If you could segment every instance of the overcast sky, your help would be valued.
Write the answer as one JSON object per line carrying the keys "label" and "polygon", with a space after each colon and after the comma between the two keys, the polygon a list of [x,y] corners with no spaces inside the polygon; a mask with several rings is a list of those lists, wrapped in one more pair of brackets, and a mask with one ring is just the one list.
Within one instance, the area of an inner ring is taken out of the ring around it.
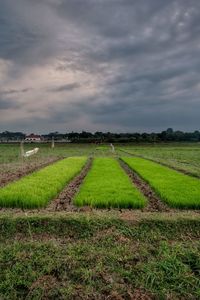
{"label": "overcast sky", "polygon": [[7,130],[42,133],[42,132],[59,131],[64,132],[74,130],[129,132],[158,131],[171,127],[186,131],[200,129],[200,0],[43,0],[0,0],[0,131]]}

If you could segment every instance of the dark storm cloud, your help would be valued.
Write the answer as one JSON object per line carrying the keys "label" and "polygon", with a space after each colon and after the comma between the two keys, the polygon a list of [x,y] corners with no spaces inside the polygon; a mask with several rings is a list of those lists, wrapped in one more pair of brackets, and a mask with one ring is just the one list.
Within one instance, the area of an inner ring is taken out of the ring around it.
{"label": "dark storm cloud", "polygon": [[80,84],[76,83],[73,83],[69,84],[63,85],[53,88],[49,89],[54,92],[60,92],[71,91],[75,89],[80,87]]}
{"label": "dark storm cloud", "polygon": [[14,60],[20,59],[26,51],[30,49],[34,46],[36,42],[38,43],[41,39],[41,35],[39,31],[34,33],[34,28],[30,29],[24,22],[20,15],[15,14],[15,10],[13,8],[18,5],[22,4],[22,1],[17,1],[20,3],[14,3],[8,0],[1,0],[0,23],[0,33],[1,41],[0,54],[1,58],[9,59]]}
{"label": "dark storm cloud", "polygon": [[[2,96],[9,96],[12,100],[0,102],[0,110],[7,110],[12,109],[12,104],[20,100],[24,103],[23,116],[30,111],[34,112],[30,117],[30,129],[37,118],[38,130],[47,130],[54,123],[58,130],[63,130],[67,127],[73,130],[77,119],[81,119],[80,130],[85,126],[89,129],[127,131],[142,130],[160,130],[171,127],[187,130],[199,129],[198,112],[200,108],[200,61],[199,57],[200,45],[200,1],[196,0],[150,0],[142,0],[138,1],[128,0],[17,0],[0,0],[1,5],[0,16],[0,74],[2,65],[6,70],[0,90]],[[15,121],[16,113],[13,117],[13,123],[20,129],[20,118]],[[27,98],[28,86],[33,86],[31,92]],[[5,120],[0,125],[4,127],[7,125]],[[38,106],[41,116],[38,118]],[[67,94],[63,92],[70,92],[70,99]],[[42,111],[45,115],[42,120]]]}
{"label": "dark storm cloud", "polygon": [[4,90],[0,91],[0,95],[9,95],[16,94],[25,93],[31,90],[30,88],[23,88],[25,89],[21,89],[17,90],[19,89],[14,89]]}

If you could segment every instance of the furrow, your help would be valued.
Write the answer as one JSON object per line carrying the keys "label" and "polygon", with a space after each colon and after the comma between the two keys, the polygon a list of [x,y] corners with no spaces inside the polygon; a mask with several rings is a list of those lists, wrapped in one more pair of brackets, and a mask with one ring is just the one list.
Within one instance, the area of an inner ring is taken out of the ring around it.
{"label": "furrow", "polygon": [[83,181],[91,167],[93,158],[89,158],[86,164],[83,168],[81,172],[73,179],[71,181],[54,200],[50,203],[46,209],[48,211],[63,211],[61,210],[68,211],[79,211],[80,209],[76,207],[73,203],[73,199],[74,197],[78,192]]}
{"label": "furrow", "polygon": [[161,201],[159,197],[158,197],[150,186],[135,172],[126,164],[123,160],[119,159],[120,164],[132,181],[134,185],[138,186],[137,187],[144,195],[148,200],[148,205],[143,208],[142,211],[147,212],[145,211],[154,212],[158,211],[162,212],[166,212],[170,211],[170,208]]}

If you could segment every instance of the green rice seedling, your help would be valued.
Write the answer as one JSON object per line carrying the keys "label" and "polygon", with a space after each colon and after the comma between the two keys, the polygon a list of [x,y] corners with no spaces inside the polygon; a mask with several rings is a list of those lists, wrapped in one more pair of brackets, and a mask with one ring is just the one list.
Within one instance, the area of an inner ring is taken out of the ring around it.
{"label": "green rice seedling", "polygon": [[191,177],[174,170],[151,161],[136,157],[123,157],[122,159],[126,164],[140,175],[151,186],[164,202],[165,202],[170,206],[175,208],[192,209],[196,209],[200,208],[200,183],[199,179]]}
{"label": "green rice seedling", "polygon": [[87,157],[72,157],[62,160],[31,174],[31,175],[25,177],[20,180],[10,184],[0,190],[0,207],[10,207],[33,208],[42,207],[44,206],[57,195],[72,178],[79,173],[87,161]]}
{"label": "green rice seedling", "polygon": [[88,205],[93,207],[104,208],[114,207],[119,208],[141,208],[145,206],[147,201],[142,194],[138,191],[124,171],[116,160],[112,158],[95,158],[91,169],[87,175],[80,189],[80,192],[75,196],[74,203],[78,206]]}
{"label": "green rice seedling", "polygon": [[187,144],[185,145],[181,143],[176,144],[172,144],[168,145],[157,144],[157,145],[124,146],[119,150],[125,152],[128,154],[133,155],[147,159],[155,161],[178,170],[178,171],[182,171],[192,175],[196,177],[200,177],[200,148],[198,144]]}

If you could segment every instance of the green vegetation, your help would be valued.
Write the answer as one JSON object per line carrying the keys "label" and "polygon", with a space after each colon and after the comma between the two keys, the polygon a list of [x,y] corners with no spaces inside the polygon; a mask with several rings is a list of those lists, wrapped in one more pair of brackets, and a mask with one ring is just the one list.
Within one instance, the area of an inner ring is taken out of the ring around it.
{"label": "green vegetation", "polygon": [[[200,299],[200,220],[198,211],[187,211],[153,212],[137,210],[89,210],[85,207],[82,212],[68,213],[64,211],[35,210],[29,211],[2,209],[0,213],[0,299],[71,299],[158,299],[184,299],[189,300]],[[58,162],[18,181],[0,190],[0,207],[5,199],[1,195],[6,194],[9,200],[6,206],[34,207],[46,205],[51,198],[53,193],[57,194],[81,169],[87,160],[84,156],[113,157],[118,156],[120,148],[141,156],[166,163],[173,167],[189,172],[200,177],[200,150],[197,144],[177,144],[148,146],[142,145],[115,146],[115,155],[110,150],[110,146],[105,144],[98,146],[94,144],[56,144],[55,149],[51,149],[49,144],[37,144],[40,149],[38,154],[22,161],[19,156],[19,145],[0,145],[0,182],[14,173],[16,169],[31,171],[30,167],[50,162],[54,159],[72,156],[82,156],[81,158],[69,158]],[[76,198],[91,206],[142,207],[147,202],[133,185],[116,160],[112,158],[96,158],[91,170],[86,177],[80,191]],[[147,181],[156,184],[173,201],[188,199],[184,204],[197,209],[199,189],[199,180],[184,175],[146,160],[138,158],[137,168],[148,177]],[[35,148],[35,144],[25,145],[25,151]],[[135,160],[131,155],[125,159]],[[20,196],[17,200],[16,195]]]}
{"label": "green vegetation", "polygon": [[52,162],[55,160],[69,157],[74,156],[91,156],[95,151],[95,145],[90,145],[86,144],[82,145],[65,143],[65,144],[55,142],[55,148],[53,149],[51,148],[51,144],[36,143],[26,144],[24,146],[25,151],[28,151],[36,147],[39,147],[39,151],[37,154],[22,160],[20,156],[20,148],[19,144],[0,144],[0,187],[1,185],[1,179],[3,183],[5,177],[6,178],[11,177],[16,174],[23,174],[27,171],[28,173],[34,171],[34,170]]}
{"label": "green vegetation", "polygon": [[142,158],[134,157],[122,157],[123,161],[126,163],[142,177],[146,181],[150,184],[150,185],[160,197],[164,201],[171,207],[180,208],[186,208],[195,209],[200,208],[200,183],[199,179],[194,178],[176,171],[169,168],[150,161],[146,160]]}
{"label": "green vegetation", "polygon": [[149,146],[149,145],[143,146],[145,145],[137,146],[125,146],[120,150],[139,156],[159,162],[169,166],[178,170],[181,170],[196,177],[200,177],[200,145],[196,143],[197,144],[187,144],[175,143],[173,144],[166,144],[160,145],[162,144],[153,145]]}
{"label": "green vegetation", "polygon": [[0,263],[1,267],[0,280],[0,299],[12,299],[95,299],[199,299],[200,295],[200,222],[198,218],[193,220],[185,219],[170,220],[164,219],[155,220],[151,219],[132,224],[112,218],[87,217],[71,215],[67,216],[51,216],[19,217],[15,218],[5,217],[0,218],[1,239],[0,250]]}
{"label": "green vegetation", "polygon": [[101,145],[97,147],[96,146],[96,150],[110,150],[110,147],[107,145]]}
{"label": "green vegetation", "polygon": [[80,189],[80,192],[75,196],[74,203],[78,206],[89,205],[94,207],[105,208],[111,207],[124,208],[141,208],[145,206],[146,200],[140,192],[134,187],[129,178],[122,169],[119,164],[115,159],[109,158],[95,158],[93,162],[92,168],[89,172],[84,181]]}
{"label": "green vegetation", "polygon": [[94,144],[80,144],[60,143],[55,143],[55,147],[53,150],[51,147],[51,143],[38,143],[24,144],[25,151],[28,151],[36,147],[39,147],[39,151],[36,155],[26,158],[22,161],[20,154],[20,144],[0,144],[0,182],[1,180],[1,175],[5,175],[23,172],[25,170],[33,170],[36,168],[53,161],[53,160],[75,156],[113,156],[110,150],[110,146],[103,145],[98,147]]}
{"label": "green vegetation", "polygon": [[[29,162],[35,162],[38,160],[44,160],[47,158],[62,158],[74,156],[87,156],[91,154],[95,151],[95,145],[85,144],[81,145],[77,144],[63,143],[56,143],[55,141],[55,147],[53,150],[51,147],[51,143],[32,143],[24,144],[24,151],[28,151],[36,147],[39,147],[39,151],[36,155],[29,157],[24,160],[24,163]],[[17,144],[0,144],[0,164],[15,163],[20,163],[20,165],[22,161],[20,157],[20,145],[19,143]]]}
{"label": "green vegetation", "polygon": [[85,157],[71,157],[58,162],[50,166],[44,168],[39,171],[27,176],[16,182],[10,184],[0,190],[0,207],[12,207],[31,208],[42,207],[46,205],[48,201],[54,198],[74,176],[80,172],[86,162],[87,158]]}
{"label": "green vegetation", "polygon": [[[20,149],[19,144],[0,144],[0,174],[13,173],[17,170],[28,168],[31,166],[39,166],[53,159],[75,156],[113,156],[110,145],[108,144],[97,145],[93,144],[84,144],[56,143],[55,141],[55,148],[51,150],[51,144],[44,143],[34,144],[24,144],[25,151],[31,150],[35,147],[39,147],[39,152],[35,155],[25,159],[24,159],[23,163],[20,157]],[[131,154],[137,155],[163,163],[167,164],[171,167],[180,169],[193,175],[200,177],[200,148],[198,143],[170,143],[172,144],[143,145],[145,144],[131,146],[127,145],[122,147],[115,145],[115,151],[118,155],[119,149],[127,151]]]}

